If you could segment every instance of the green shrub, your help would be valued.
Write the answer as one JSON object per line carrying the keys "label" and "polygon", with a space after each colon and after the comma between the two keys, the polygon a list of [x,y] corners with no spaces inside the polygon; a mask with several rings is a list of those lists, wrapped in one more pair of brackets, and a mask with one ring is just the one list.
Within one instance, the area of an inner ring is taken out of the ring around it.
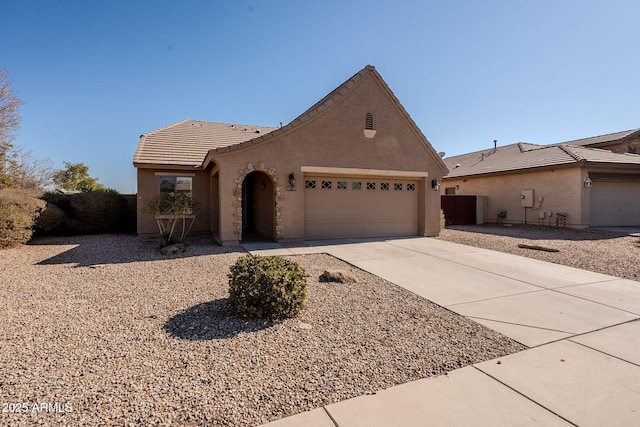
{"label": "green shrub", "polygon": [[176,236],[172,234],[168,231],[165,231],[161,233],[161,238],[160,247],[163,248],[167,246],[176,244],[181,242],[181,240]]}
{"label": "green shrub", "polygon": [[47,207],[40,220],[36,224],[38,233],[42,234],[65,235],[96,234],[120,232],[126,232],[128,228],[127,202],[125,198],[116,192],[105,190],[71,194],[53,193],[46,193],[42,197],[47,203]]}
{"label": "green shrub", "polygon": [[0,247],[9,247],[26,243],[32,238],[34,223],[44,205],[44,201],[37,199],[40,194],[39,190],[11,189],[8,188],[4,189],[0,189]]}
{"label": "green shrub", "polygon": [[230,293],[229,302],[233,310],[242,317],[259,318],[277,318],[294,317],[302,310],[306,297],[307,275],[300,265],[292,261],[276,256],[265,257],[248,255],[239,259],[232,268],[228,276]]}
{"label": "green shrub", "polygon": [[46,234],[55,234],[60,231],[63,226],[65,219],[65,214],[63,210],[55,204],[46,201],[46,206],[37,219],[35,224],[37,231]]}
{"label": "green shrub", "polygon": [[74,194],[71,200],[71,209],[74,218],[79,221],[77,234],[109,233],[119,231],[122,227],[123,218],[126,223],[127,212],[126,201],[121,195],[110,191],[91,191],[87,192]]}

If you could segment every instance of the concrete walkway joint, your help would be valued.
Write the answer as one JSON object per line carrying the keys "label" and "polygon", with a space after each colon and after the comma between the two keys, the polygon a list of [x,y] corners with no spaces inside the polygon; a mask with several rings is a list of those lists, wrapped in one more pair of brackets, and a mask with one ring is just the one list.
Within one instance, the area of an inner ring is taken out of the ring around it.
{"label": "concrete walkway joint", "polygon": [[283,419],[267,424],[272,427],[300,426],[327,427],[446,425],[544,426],[640,425],[640,282],[633,281],[503,253],[446,242],[430,238],[405,238],[407,239],[319,241],[297,248],[284,248],[278,245],[246,247],[250,252],[262,255],[283,255],[313,253],[327,253],[393,283],[514,339],[530,348],[519,353],[465,367],[437,377],[422,379]]}

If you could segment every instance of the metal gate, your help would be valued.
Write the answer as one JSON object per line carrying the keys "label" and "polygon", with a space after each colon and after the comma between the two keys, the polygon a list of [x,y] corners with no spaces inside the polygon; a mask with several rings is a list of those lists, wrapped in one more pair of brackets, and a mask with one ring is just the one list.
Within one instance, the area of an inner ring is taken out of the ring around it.
{"label": "metal gate", "polygon": [[476,205],[477,203],[475,195],[441,195],[441,207],[444,212],[445,218],[445,225],[472,225],[476,224]]}

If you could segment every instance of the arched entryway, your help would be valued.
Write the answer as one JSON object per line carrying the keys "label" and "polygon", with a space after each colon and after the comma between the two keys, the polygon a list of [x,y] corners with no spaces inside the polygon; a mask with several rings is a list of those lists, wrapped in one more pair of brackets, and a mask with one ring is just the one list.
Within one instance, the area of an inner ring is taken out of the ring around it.
{"label": "arched entryway", "polygon": [[259,171],[255,171],[246,175],[242,184],[242,241],[266,239],[275,240],[275,194],[273,182],[269,176],[263,172]]}

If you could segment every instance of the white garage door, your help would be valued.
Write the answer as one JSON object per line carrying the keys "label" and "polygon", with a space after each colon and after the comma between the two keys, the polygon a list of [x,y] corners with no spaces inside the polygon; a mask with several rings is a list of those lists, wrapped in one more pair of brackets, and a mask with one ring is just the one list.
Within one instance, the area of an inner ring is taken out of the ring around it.
{"label": "white garage door", "polygon": [[304,176],[304,193],[305,239],[312,239],[358,237],[407,236],[418,234],[418,181],[402,179],[344,178],[313,176]]}
{"label": "white garage door", "polygon": [[640,225],[640,182],[618,182],[594,181],[591,188],[591,226],[631,226]]}

